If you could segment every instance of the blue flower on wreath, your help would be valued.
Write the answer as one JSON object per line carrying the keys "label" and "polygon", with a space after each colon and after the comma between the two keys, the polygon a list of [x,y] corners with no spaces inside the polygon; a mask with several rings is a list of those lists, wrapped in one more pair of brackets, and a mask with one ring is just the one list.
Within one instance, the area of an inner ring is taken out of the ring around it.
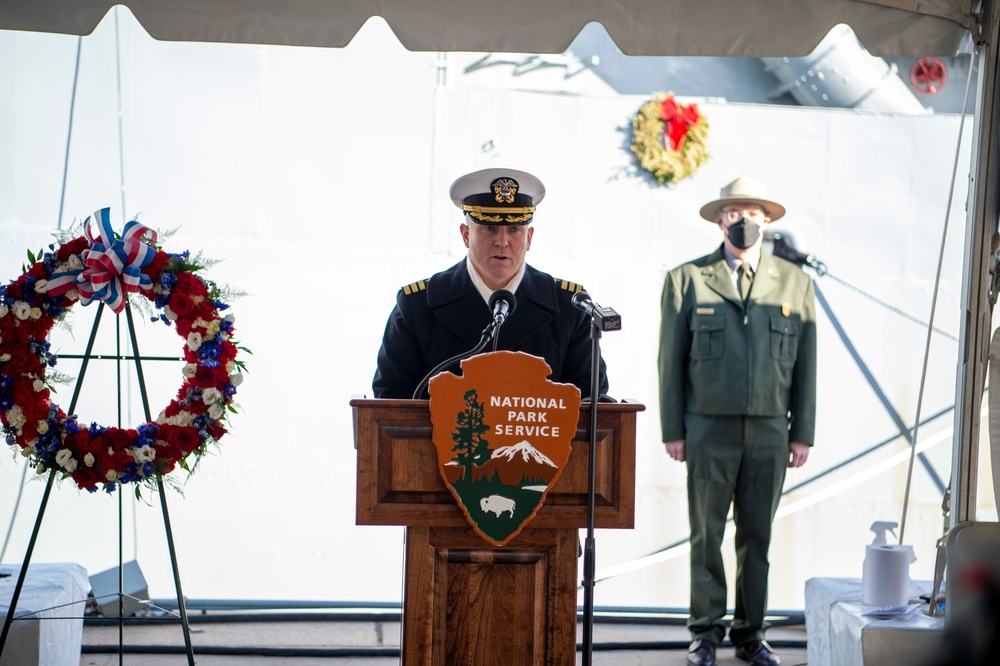
{"label": "blue flower on wreath", "polygon": [[147,423],[139,426],[137,429],[138,434],[136,442],[136,447],[139,448],[146,445],[151,446],[155,446],[159,430],[159,426],[154,423]]}
{"label": "blue flower on wreath", "polygon": [[[160,274],[159,284],[162,290],[169,292],[176,284],[178,278],[175,274],[168,271],[164,271]],[[169,294],[165,294],[157,297],[158,301],[161,297],[165,297],[164,304],[169,300]],[[156,306],[162,307],[158,302]]]}
{"label": "blue flower on wreath", "polygon": [[197,351],[201,365],[208,367],[217,367],[219,364],[217,360],[219,353],[219,343],[223,341],[218,335],[208,341],[204,341]]}

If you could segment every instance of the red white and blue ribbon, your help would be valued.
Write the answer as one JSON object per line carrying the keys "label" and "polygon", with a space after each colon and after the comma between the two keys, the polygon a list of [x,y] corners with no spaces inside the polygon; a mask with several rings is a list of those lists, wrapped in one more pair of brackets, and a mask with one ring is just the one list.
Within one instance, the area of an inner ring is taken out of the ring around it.
{"label": "red white and blue ribbon", "polygon": [[[126,223],[121,239],[116,237],[110,223],[110,208],[104,208],[87,218],[84,224],[84,233],[91,244],[90,248],[83,251],[80,256],[84,268],[52,274],[47,292],[57,296],[75,287],[79,293],[81,305],[87,305],[93,300],[102,300],[117,314],[125,308],[126,293],[152,289],[152,281],[140,270],[153,260],[156,250],[141,239],[149,233],[151,241],[156,242],[156,232],[133,220]],[[91,229],[91,219],[97,227],[96,233]]]}

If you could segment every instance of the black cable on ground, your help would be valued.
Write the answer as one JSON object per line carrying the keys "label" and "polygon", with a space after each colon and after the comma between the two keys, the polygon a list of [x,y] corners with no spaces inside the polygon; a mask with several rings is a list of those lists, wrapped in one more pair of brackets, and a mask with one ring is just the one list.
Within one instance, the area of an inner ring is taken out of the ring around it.
{"label": "black cable on ground", "polygon": [[[401,622],[401,613],[398,609],[377,612],[221,612],[212,614],[206,611],[191,613],[188,618],[191,624],[261,623],[272,622]],[[595,608],[595,624],[617,625],[630,624],[646,626],[654,625],[677,626],[685,624],[689,614],[687,609],[677,608],[612,607]],[[171,615],[116,618],[118,617],[84,617],[84,626],[117,626],[120,622],[126,626],[141,626],[145,624],[159,624],[180,622],[179,617]],[[771,627],[805,625],[804,610],[768,610],[767,620]],[[727,615],[734,614],[731,608]],[[578,619],[582,612],[578,609]]]}
{"label": "black cable on ground", "polygon": [[[188,616],[189,624],[208,624],[280,622],[330,622],[334,621],[353,622],[398,622],[402,619],[399,611],[383,613],[314,613],[294,612],[268,613],[192,614]],[[180,617],[169,615],[163,616],[127,617],[120,620],[126,626],[141,626],[145,624],[154,624],[175,623],[180,621]],[[83,626],[117,626],[120,622],[118,617],[85,617]]]}
{"label": "black cable on ground", "polygon": [[[193,646],[194,653],[200,655],[234,656],[303,657],[400,657],[399,647],[373,648],[352,647],[336,648],[235,647],[220,646]],[[621,651],[657,651],[688,650],[691,641],[636,641],[634,642],[595,642],[593,646],[594,651],[608,652]],[[84,645],[80,654],[111,654],[121,652],[127,654],[186,654],[185,646],[149,645]],[[805,640],[767,640],[774,649],[804,649],[808,646]],[[733,648],[732,643],[724,642],[719,648]],[[583,644],[577,644],[577,652],[581,651]]]}
{"label": "black cable on ground", "polygon": [[[401,613],[391,611],[374,613],[356,612],[339,613],[291,612],[249,613],[233,612],[210,614],[206,611],[188,616],[190,623],[296,622],[343,621],[400,622]],[[194,654],[228,656],[304,657],[380,657],[399,658],[400,647],[345,647],[331,648],[227,646],[194,646]],[[643,625],[684,626],[688,613],[687,609],[677,608],[602,607],[595,609],[595,624],[619,625],[626,624]],[[687,650],[690,644],[688,640],[668,641],[611,641],[594,643],[593,650],[603,652],[628,651],[660,651]],[[186,647],[174,645],[83,645],[81,654],[111,654],[119,652],[130,654],[186,654]],[[768,612],[768,622],[772,627],[791,626],[803,626],[805,622],[804,612],[797,610],[776,610]],[[129,627],[150,623],[178,622],[180,618],[165,616],[161,617],[137,617],[121,618],[121,622]],[[769,644],[776,648],[806,648],[806,640],[768,639]],[[110,626],[119,624],[119,618],[88,617],[84,619],[84,626]],[[205,604],[214,608],[233,608],[236,602],[212,601]],[[732,644],[726,641],[720,647],[731,648]],[[582,650],[582,644],[577,644],[577,651]]]}
{"label": "black cable on ground", "polygon": [[[193,646],[193,652],[197,655],[239,656],[297,657],[400,657],[399,647],[371,648],[350,647],[340,648],[255,647],[205,646]],[[187,654],[185,646],[163,645],[113,645],[82,645],[81,654],[115,654],[120,652],[126,654],[141,654],[162,655]]]}

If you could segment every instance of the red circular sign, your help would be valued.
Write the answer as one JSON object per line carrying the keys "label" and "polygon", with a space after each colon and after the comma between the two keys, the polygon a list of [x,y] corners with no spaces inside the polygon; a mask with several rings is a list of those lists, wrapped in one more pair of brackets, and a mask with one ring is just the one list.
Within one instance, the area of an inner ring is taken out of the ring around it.
{"label": "red circular sign", "polygon": [[932,57],[923,57],[913,64],[910,75],[911,84],[920,92],[926,94],[936,94],[944,85],[947,78],[947,70],[941,61]]}

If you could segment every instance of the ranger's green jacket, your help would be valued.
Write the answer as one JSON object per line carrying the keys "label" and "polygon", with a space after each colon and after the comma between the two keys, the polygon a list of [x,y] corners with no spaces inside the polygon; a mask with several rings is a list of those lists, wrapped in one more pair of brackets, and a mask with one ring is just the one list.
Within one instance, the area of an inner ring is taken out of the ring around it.
{"label": "ranger's green jacket", "polygon": [[762,251],[746,307],[737,292],[721,246],[713,253],[677,267],[667,274],[663,290],[659,358],[662,441],[685,439],[684,413],[707,415],[737,415],[790,418],[789,441],[814,442],[816,395],[816,326],[814,292],[811,278],[794,264]]}

